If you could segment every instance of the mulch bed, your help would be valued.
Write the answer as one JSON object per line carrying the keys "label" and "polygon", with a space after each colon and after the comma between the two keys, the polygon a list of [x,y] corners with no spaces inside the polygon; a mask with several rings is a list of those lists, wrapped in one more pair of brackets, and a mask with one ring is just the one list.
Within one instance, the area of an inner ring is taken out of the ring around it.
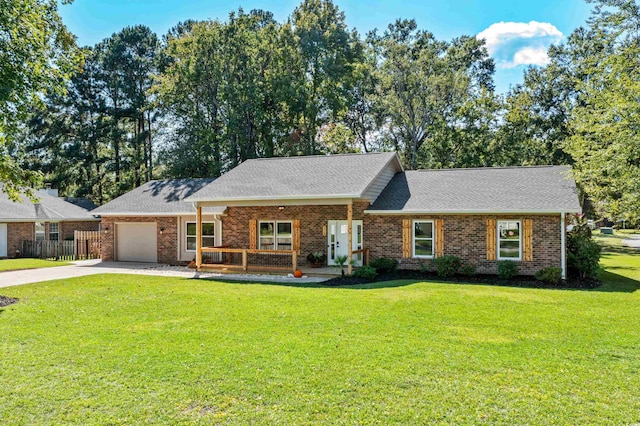
{"label": "mulch bed", "polygon": [[570,278],[558,285],[549,284],[538,280],[531,276],[518,276],[508,280],[501,279],[495,275],[479,274],[472,276],[467,276],[457,275],[450,277],[440,277],[434,272],[423,272],[415,270],[398,270],[393,273],[380,274],[374,280],[344,275],[346,276],[336,277],[321,283],[321,285],[330,286],[341,286],[358,285],[388,281],[397,280],[412,280],[474,284],[533,288],[588,289],[597,288],[602,284],[599,280]]}
{"label": "mulch bed", "polygon": [[0,308],[3,307],[13,304],[18,302],[19,299],[5,296],[0,295]]}

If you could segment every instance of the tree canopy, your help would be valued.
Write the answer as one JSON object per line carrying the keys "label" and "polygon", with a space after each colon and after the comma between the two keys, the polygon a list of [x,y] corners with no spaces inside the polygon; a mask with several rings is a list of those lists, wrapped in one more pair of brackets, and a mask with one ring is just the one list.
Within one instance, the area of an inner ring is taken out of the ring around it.
{"label": "tree canopy", "polygon": [[0,0],[0,114],[0,179],[10,191],[13,184],[26,184],[40,173],[67,195],[88,196],[100,204],[154,177],[216,177],[250,158],[396,150],[408,168],[476,167],[557,164],[572,164],[581,190],[591,199],[598,215],[640,217],[640,147],[639,125],[640,71],[639,5],[633,0],[593,0],[593,16],[562,43],[549,48],[549,65],[526,69],[523,82],[503,95],[494,92],[495,65],[482,41],[468,34],[442,41],[412,20],[396,20],[384,29],[361,35],[347,27],[344,13],[330,0],[305,0],[281,23],[268,10],[232,11],[226,20],[184,21],[160,37],[144,26],[127,27],[94,45],[78,49],[58,16],[55,1]]}

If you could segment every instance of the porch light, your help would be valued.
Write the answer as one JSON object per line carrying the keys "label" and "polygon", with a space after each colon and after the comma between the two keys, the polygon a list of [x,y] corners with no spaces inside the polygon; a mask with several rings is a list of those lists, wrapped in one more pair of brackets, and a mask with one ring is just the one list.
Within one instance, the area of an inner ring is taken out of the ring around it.
{"label": "porch light", "polygon": [[165,228],[163,227],[162,228],[161,226],[160,231],[161,236],[164,232]]}
{"label": "porch light", "polygon": [[281,211],[285,209],[285,207],[283,206],[279,206],[278,209],[279,210]]}
{"label": "porch light", "polygon": [[104,232],[104,234],[108,234],[109,230],[109,227],[105,227]]}

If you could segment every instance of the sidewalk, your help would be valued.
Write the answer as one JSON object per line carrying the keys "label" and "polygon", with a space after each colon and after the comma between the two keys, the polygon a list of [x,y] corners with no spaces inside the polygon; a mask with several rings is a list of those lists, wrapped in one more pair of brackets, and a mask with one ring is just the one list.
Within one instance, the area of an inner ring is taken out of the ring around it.
{"label": "sidewalk", "polygon": [[329,278],[320,277],[290,278],[285,272],[280,275],[254,274],[226,274],[211,272],[200,272],[184,267],[145,263],[113,262],[103,262],[99,260],[87,260],[85,261],[76,261],[73,265],[47,268],[14,271],[0,272],[0,288],[60,279],[66,279],[90,275],[110,273],[143,275],[203,279],[213,279],[220,280],[273,282],[284,283],[316,283],[325,281]]}

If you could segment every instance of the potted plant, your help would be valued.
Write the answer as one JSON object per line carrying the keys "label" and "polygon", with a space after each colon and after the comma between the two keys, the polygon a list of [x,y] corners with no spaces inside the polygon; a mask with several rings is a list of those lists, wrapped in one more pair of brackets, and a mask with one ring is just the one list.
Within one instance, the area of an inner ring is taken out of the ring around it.
{"label": "potted plant", "polygon": [[326,261],[326,257],[324,253],[325,252],[319,251],[318,251],[310,253],[307,257],[307,259],[311,267],[316,268],[318,268],[322,266]]}

